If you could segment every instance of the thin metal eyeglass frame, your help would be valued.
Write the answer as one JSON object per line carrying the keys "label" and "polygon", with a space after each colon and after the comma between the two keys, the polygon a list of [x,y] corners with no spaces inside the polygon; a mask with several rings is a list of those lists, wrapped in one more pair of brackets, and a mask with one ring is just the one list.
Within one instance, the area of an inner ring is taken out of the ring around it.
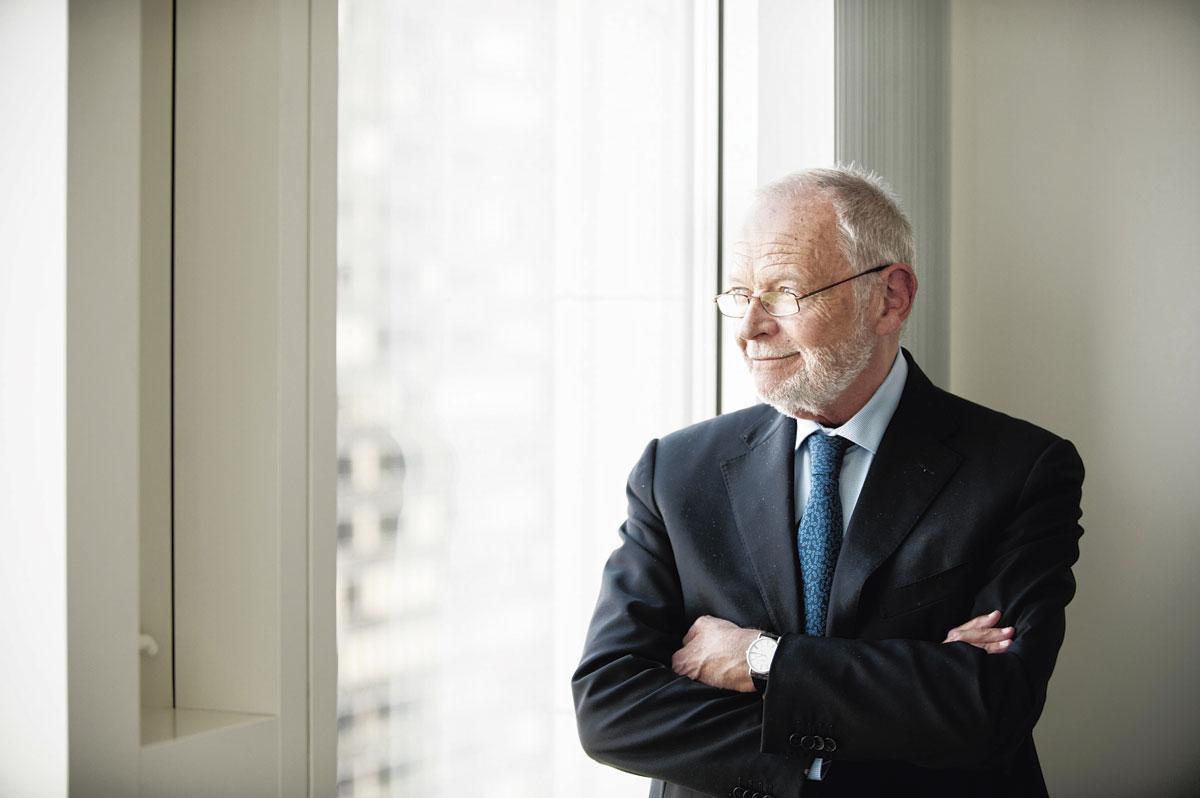
{"label": "thin metal eyeglass frame", "polygon": [[[763,292],[767,293],[784,293],[792,296],[796,304],[796,309],[786,313],[773,313],[763,304],[763,310],[773,317],[786,317],[800,312],[800,301],[862,276],[878,272],[894,264],[888,263],[877,266],[802,295],[792,294],[788,291],[774,292]],[[742,314],[736,316],[727,314],[720,310],[719,300],[723,296],[745,296],[749,299],[758,299],[762,305],[761,296],[750,294],[734,294],[727,291],[717,295],[714,299],[720,313],[728,318],[743,318],[749,310],[750,305],[748,301]]]}

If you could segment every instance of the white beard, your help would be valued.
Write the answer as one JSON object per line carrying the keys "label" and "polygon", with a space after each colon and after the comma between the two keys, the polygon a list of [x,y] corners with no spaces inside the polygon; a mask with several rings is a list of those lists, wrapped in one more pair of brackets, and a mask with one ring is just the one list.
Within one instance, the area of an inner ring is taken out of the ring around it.
{"label": "white beard", "polygon": [[869,364],[876,341],[865,324],[860,323],[854,336],[825,347],[800,349],[801,365],[793,374],[764,390],[755,385],[759,399],[786,415],[821,416],[863,372]]}

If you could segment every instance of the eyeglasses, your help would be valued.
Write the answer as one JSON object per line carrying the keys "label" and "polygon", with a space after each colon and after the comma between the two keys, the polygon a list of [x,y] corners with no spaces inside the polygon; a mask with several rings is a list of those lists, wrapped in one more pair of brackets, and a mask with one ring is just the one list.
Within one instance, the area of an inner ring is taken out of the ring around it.
{"label": "eyeglasses", "polygon": [[[772,316],[779,317],[792,315],[800,312],[800,301],[862,276],[878,272],[892,265],[888,263],[877,266],[802,295],[798,295],[790,290],[764,292],[757,297],[766,312]],[[721,314],[731,318],[743,318],[747,313],[754,295],[738,291],[718,294],[714,299]]]}

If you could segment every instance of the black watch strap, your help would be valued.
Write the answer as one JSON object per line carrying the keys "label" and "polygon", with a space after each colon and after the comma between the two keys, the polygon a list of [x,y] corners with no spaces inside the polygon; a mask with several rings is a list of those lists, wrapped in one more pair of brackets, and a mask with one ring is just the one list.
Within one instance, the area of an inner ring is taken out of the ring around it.
{"label": "black watch strap", "polygon": [[756,691],[761,694],[765,693],[767,682],[766,677],[756,674],[752,672],[751,675],[752,682]]}

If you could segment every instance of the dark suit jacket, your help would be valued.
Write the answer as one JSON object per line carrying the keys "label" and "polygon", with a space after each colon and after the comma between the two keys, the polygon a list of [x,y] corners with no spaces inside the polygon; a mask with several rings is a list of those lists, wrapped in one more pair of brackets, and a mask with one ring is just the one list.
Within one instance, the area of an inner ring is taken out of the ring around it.
{"label": "dark suit jacket", "polygon": [[[595,760],[655,779],[651,796],[885,795],[1034,796],[1046,793],[1031,735],[1064,634],[1064,609],[1076,590],[1071,568],[1078,556],[1082,464],[1072,444],[1040,428],[953,396],[933,386],[905,351],[910,370],[902,397],[871,466],[837,560],[825,637],[804,636],[793,502],[795,421],[762,404],[694,425],[650,443],[628,479],[628,520],[620,529],[621,543],[609,558],[573,688],[581,743]],[[704,613],[782,635],[764,695],[716,689],[673,673],[669,662],[693,620]],[[1010,651],[991,655],[966,643],[942,644],[948,629],[994,609],[1002,610],[1001,623],[1016,627]],[[803,771],[817,754],[832,762],[827,781],[806,783]]]}

